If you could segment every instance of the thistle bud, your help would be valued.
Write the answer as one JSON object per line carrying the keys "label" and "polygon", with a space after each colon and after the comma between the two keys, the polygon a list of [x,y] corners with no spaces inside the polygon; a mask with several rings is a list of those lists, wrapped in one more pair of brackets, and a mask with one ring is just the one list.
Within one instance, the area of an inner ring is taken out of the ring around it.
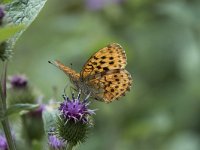
{"label": "thistle bud", "polygon": [[25,75],[14,75],[10,77],[9,76],[10,85],[9,98],[8,96],[9,104],[13,105],[11,104],[27,103],[34,104],[36,100],[36,96],[34,95],[33,90],[29,85],[28,79],[27,79]]}
{"label": "thistle bud", "polygon": [[23,128],[23,134],[22,132],[23,136],[27,139],[26,140],[30,142],[34,140],[41,140],[44,135],[44,130],[43,125],[42,114],[43,110],[44,112],[45,106],[41,104],[40,107],[35,110],[33,110],[25,114],[24,114],[21,116]]}

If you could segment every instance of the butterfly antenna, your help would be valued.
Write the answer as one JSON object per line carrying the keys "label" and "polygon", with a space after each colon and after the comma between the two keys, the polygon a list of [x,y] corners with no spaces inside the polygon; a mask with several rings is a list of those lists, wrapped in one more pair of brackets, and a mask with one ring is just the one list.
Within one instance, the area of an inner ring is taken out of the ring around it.
{"label": "butterfly antenna", "polygon": [[70,67],[72,70],[72,63],[70,63]]}
{"label": "butterfly antenna", "polygon": [[52,60],[54,61],[48,61],[48,63],[49,63],[58,68],[59,68],[59,64],[60,62],[56,60]]}
{"label": "butterfly antenna", "polygon": [[48,63],[49,63],[57,67],[57,66],[54,61],[48,61]]}

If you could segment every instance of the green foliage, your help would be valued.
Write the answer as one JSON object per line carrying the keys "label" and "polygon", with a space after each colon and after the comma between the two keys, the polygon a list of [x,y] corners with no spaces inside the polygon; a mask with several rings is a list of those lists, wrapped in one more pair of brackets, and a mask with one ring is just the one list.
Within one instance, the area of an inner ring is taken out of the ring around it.
{"label": "green foliage", "polygon": [[13,0],[0,0],[0,3],[7,4],[5,3],[9,3]]}
{"label": "green foliage", "polygon": [[12,115],[17,114],[22,111],[28,111],[33,110],[37,108],[38,108],[38,104],[16,104],[11,106],[6,110],[5,114],[1,113],[0,118],[1,121],[5,119],[5,117],[8,117]]}
{"label": "green foliage", "polygon": [[[7,46],[5,50],[6,51],[12,51],[13,48],[15,44],[18,39],[26,29],[32,23],[39,13],[40,11],[43,7],[46,1],[47,0],[36,0],[38,1],[32,0],[23,1],[19,0],[14,0],[11,2],[6,4],[5,7],[6,15],[6,19],[10,25],[11,24],[16,25],[15,27],[9,29],[9,27],[5,27],[4,36],[1,37],[0,40],[9,38],[9,40],[7,42]],[[15,32],[16,34],[10,38],[9,37],[14,34]],[[20,32],[17,32],[18,31]]]}
{"label": "green foliage", "polygon": [[28,104],[22,103],[24,104],[18,104],[12,105],[6,110],[6,114],[5,115],[7,116],[18,113],[22,111],[28,111],[37,109],[39,106],[38,104]]}
{"label": "green foliage", "polygon": [[16,33],[23,29],[25,27],[22,25],[18,25],[14,26],[7,26],[0,28],[0,43],[7,40],[12,37]]}

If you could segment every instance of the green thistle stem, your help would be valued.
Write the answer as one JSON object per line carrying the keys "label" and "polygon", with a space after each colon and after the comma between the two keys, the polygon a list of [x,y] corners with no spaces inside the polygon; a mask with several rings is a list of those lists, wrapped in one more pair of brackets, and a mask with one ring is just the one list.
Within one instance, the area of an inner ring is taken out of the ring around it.
{"label": "green thistle stem", "polygon": [[67,147],[67,150],[73,150],[74,145],[70,143],[69,143]]}
{"label": "green thistle stem", "polygon": [[8,119],[6,116],[5,120],[4,120],[1,122],[3,127],[3,131],[4,130],[7,141],[9,148],[9,150],[16,150],[14,142],[12,138],[12,134],[11,133],[9,124]]}
{"label": "green thistle stem", "polygon": [[8,121],[8,117],[3,115],[5,114],[7,108],[6,103],[6,77],[7,67],[7,63],[6,61],[3,65],[3,72],[1,78],[1,83],[0,87],[1,85],[0,92],[0,100],[1,98],[0,105],[1,105],[0,108],[1,110],[0,111],[2,114],[4,118],[1,122],[3,127],[4,132],[6,137],[9,149],[10,150],[16,150],[14,142],[12,136],[9,123]]}

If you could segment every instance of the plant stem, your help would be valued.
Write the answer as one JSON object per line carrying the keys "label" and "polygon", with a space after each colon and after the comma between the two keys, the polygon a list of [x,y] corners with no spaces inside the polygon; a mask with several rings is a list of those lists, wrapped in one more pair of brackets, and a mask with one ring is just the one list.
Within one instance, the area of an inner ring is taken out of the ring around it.
{"label": "plant stem", "polygon": [[5,134],[9,148],[9,150],[16,150],[14,142],[12,136],[10,129],[9,122],[8,123],[8,119],[6,116],[5,120],[2,121],[2,124]]}
{"label": "plant stem", "polygon": [[3,72],[1,78],[1,82],[0,87],[1,85],[0,92],[0,109],[1,109],[0,111],[2,114],[4,118],[3,119],[1,122],[4,130],[5,135],[7,140],[7,145],[8,143],[9,150],[16,150],[14,142],[12,136],[8,120],[8,118],[9,117],[5,116],[6,109],[7,111],[6,99],[7,95],[6,92],[7,94],[6,83],[6,78],[7,74],[6,76],[7,70],[7,62],[3,63]]}
{"label": "plant stem", "polygon": [[67,150],[73,150],[74,145],[69,143],[68,147],[67,145]]}

